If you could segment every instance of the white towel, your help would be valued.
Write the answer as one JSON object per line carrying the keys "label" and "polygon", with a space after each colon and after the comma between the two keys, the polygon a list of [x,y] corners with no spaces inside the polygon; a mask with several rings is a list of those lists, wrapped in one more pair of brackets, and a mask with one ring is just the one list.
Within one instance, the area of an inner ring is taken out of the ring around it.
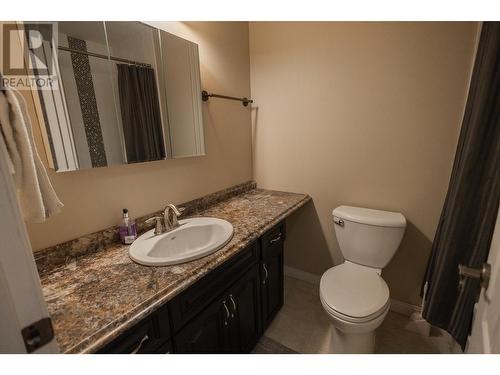
{"label": "white towel", "polygon": [[39,157],[33,138],[31,121],[27,111],[25,100],[18,91],[11,89],[6,89],[0,92],[0,137],[6,148],[9,165],[18,191],[21,207],[25,220],[36,222],[43,222],[50,216],[58,212],[63,205],[55,193],[44,166]]}

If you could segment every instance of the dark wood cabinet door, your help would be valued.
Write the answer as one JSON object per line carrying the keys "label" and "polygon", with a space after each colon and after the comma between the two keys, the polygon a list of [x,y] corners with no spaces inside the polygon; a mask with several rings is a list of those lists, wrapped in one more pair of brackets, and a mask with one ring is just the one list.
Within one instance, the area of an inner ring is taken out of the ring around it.
{"label": "dark wood cabinet door", "polygon": [[230,288],[226,295],[226,299],[230,307],[231,315],[231,352],[236,353],[249,353],[255,346],[261,334],[261,317],[260,294],[260,277],[258,265],[255,265],[238,281]]}
{"label": "dark wood cabinet door", "polygon": [[281,241],[268,250],[268,256],[262,260],[261,267],[261,280],[262,302],[262,313],[263,329],[265,330],[272,320],[276,315],[283,305],[283,244]]}
{"label": "dark wood cabinet door", "polygon": [[175,349],[175,353],[194,353],[205,354],[226,353],[230,351],[229,328],[230,328],[229,315],[229,308],[226,310],[227,302],[222,298],[218,298],[207,307],[194,319],[176,334],[174,342]]}

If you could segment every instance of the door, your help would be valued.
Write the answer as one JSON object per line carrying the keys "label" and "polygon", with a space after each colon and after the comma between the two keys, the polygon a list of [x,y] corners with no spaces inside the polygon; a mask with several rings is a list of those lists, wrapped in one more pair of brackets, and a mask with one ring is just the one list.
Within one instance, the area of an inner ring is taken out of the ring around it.
{"label": "door", "polygon": [[261,279],[262,301],[262,318],[263,330],[265,330],[283,305],[283,243],[279,243],[271,248],[267,249],[267,255],[263,260],[261,266]]}
{"label": "door", "polygon": [[226,299],[229,303],[231,320],[231,352],[238,353],[249,353],[254,347],[259,339],[261,330],[260,289],[260,277],[258,265],[255,265],[238,281],[228,291]]}
{"label": "door", "polygon": [[229,331],[230,323],[230,311],[224,296],[217,299],[213,302],[175,336],[174,344],[176,353],[192,353],[209,354],[226,353],[230,351]]}
{"label": "door", "polygon": [[[23,219],[20,211],[16,194],[5,156],[6,152],[4,143],[0,141],[0,236],[1,240],[0,255],[0,353],[25,353],[29,352],[44,353],[58,353],[58,347],[53,337],[53,333],[36,266]],[[25,327],[25,335],[29,344],[25,346],[22,331]]]}
{"label": "door", "polygon": [[476,305],[471,335],[466,350],[467,353],[500,353],[500,210],[499,210],[493,235],[487,263],[491,266],[491,274],[489,284],[487,289],[482,289],[479,301]]}

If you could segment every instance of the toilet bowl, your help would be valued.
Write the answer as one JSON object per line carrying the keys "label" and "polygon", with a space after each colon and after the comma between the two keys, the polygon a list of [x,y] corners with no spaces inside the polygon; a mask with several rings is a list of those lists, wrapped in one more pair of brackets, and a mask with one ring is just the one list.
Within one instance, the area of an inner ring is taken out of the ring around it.
{"label": "toilet bowl", "polygon": [[347,262],[332,268],[323,274],[320,284],[320,300],[331,322],[330,353],[372,353],[374,349],[374,333],[383,321],[390,307],[389,290],[385,282],[376,270],[348,262]]}
{"label": "toilet bowl", "polygon": [[389,310],[390,304],[389,288],[381,276],[381,271],[387,264],[395,253],[401,241],[406,225],[406,220],[402,214],[394,212],[383,211],[347,206],[340,206],[333,211],[333,217],[338,242],[345,259],[344,263],[329,269],[322,275],[320,283],[320,300],[331,322],[330,352],[342,354],[353,353],[373,353],[375,348],[375,330],[381,325]]}

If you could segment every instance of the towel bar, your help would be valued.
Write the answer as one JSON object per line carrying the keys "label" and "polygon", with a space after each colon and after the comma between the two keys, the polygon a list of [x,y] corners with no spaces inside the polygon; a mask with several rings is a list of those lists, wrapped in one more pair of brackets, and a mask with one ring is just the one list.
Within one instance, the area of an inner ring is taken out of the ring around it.
{"label": "towel bar", "polygon": [[225,99],[240,101],[242,102],[243,106],[248,106],[249,103],[253,103],[253,100],[245,97],[241,98],[223,95],[209,93],[203,89],[202,94],[202,100],[204,101],[208,101],[210,97],[220,98]]}

